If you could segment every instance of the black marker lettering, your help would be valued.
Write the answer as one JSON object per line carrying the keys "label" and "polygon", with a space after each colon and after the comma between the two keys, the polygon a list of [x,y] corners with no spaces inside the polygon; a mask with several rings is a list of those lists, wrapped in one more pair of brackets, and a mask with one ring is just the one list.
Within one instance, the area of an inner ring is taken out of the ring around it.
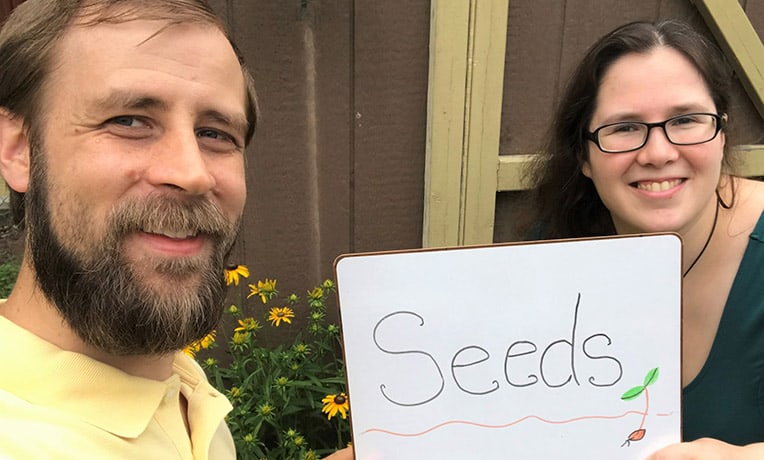
{"label": "black marker lettering", "polygon": [[603,337],[607,339],[607,346],[611,346],[612,342],[609,336],[599,333],[589,337],[583,342],[583,346],[582,348],[585,355],[589,358],[595,360],[612,360],[618,367],[618,376],[612,381],[608,383],[597,383],[594,376],[590,376],[588,380],[593,386],[602,387],[612,386],[621,380],[623,373],[623,369],[619,360],[614,357],[607,355],[592,355],[587,350],[587,345],[589,341],[597,337]]}
{"label": "black marker lettering", "polygon": [[[456,352],[451,362],[451,368],[452,376],[459,389],[469,394],[476,395],[484,395],[496,391],[499,387],[498,381],[492,380],[493,388],[483,391],[470,391],[461,385],[456,375],[455,369],[469,367],[486,361],[490,358],[490,354],[483,348],[476,346],[467,346]],[[457,360],[460,354],[469,350],[479,350],[484,357],[464,363],[457,363]]]}
{"label": "black marker lettering", "polygon": [[[571,335],[571,340],[561,339],[553,342],[546,348],[542,354],[540,365],[541,376],[547,386],[554,388],[562,387],[570,382],[571,377],[579,387],[580,383],[577,377],[575,363],[575,343],[578,315],[581,296],[579,292],[577,298],[575,307],[573,325]],[[571,372],[567,379],[562,384],[552,384],[546,379],[544,371],[544,361],[548,352],[554,347],[563,344],[567,344],[570,350],[570,368]]]}
{"label": "black marker lettering", "polygon": [[[508,368],[510,359],[535,353],[538,349],[536,345],[529,341],[518,341],[510,345],[505,356],[504,367],[504,373],[507,383],[514,387],[524,387],[532,385],[538,382],[538,376],[532,373],[528,375],[529,382],[517,383],[512,381],[509,376]],[[532,349],[513,353],[512,349],[519,345],[529,345]]]}
{"label": "black marker lettering", "polygon": [[[393,351],[383,348],[379,343],[377,339],[377,333],[380,326],[385,320],[397,315],[410,315],[419,319],[419,326],[424,326],[424,321],[423,317],[416,313],[408,311],[398,311],[389,314],[380,319],[373,329],[373,340],[378,349],[385,353],[393,355],[418,354],[424,355],[432,361],[439,375],[440,381],[440,387],[434,395],[428,399],[417,402],[411,402],[407,403],[394,400],[386,394],[386,384],[380,384],[380,390],[384,398],[396,405],[407,407],[417,406],[427,404],[439,396],[443,392],[444,386],[444,378],[442,372],[434,358],[430,354],[420,350],[411,350]],[[416,385],[421,387],[421,382],[417,382]]]}

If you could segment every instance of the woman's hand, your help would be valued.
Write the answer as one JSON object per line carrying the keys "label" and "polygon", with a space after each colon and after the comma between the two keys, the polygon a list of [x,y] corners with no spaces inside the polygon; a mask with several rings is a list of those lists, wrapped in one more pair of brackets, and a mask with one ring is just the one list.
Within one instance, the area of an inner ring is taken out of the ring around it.
{"label": "woman's hand", "polygon": [[764,444],[760,443],[743,446],[737,446],[725,443],[716,439],[706,438],[702,438],[694,441],[675,444],[668,446],[649,456],[646,460],[738,460],[759,459],[764,458]]}
{"label": "woman's hand", "polygon": [[343,449],[334,453],[328,457],[323,460],[354,460],[353,449],[350,447]]}

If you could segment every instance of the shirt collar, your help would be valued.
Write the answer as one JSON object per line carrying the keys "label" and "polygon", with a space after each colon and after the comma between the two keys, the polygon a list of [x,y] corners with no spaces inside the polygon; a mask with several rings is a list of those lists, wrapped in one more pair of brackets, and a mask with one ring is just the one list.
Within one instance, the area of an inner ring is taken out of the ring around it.
{"label": "shirt collar", "polygon": [[[189,358],[181,353],[176,356],[174,367],[176,374],[165,381],[156,381],[126,374],[120,370],[84,355],[63,350],[0,316],[0,336],[5,344],[13,344],[15,349],[25,353],[8,353],[4,356],[3,377],[0,381],[0,389],[7,391],[33,404],[64,412],[121,437],[134,438],[144,432],[166,394],[180,387],[189,402],[190,409],[193,395],[197,390],[205,392],[209,395],[219,395],[203,378],[201,372]],[[230,403],[221,394],[214,414],[222,418],[231,408]]]}

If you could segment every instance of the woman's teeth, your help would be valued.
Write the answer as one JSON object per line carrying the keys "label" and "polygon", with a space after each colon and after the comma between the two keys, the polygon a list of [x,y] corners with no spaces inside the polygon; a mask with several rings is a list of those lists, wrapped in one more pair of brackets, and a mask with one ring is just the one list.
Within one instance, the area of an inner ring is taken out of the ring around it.
{"label": "woman's teeth", "polygon": [[654,192],[659,192],[668,190],[678,185],[682,182],[679,178],[674,180],[670,180],[657,182],[638,182],[636,187],[642,190]]}

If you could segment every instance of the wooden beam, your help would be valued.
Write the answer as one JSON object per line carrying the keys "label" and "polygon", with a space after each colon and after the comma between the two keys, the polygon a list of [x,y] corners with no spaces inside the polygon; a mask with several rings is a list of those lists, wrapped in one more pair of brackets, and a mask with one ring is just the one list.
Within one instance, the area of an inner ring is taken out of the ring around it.
{"label": "wooden beam", "polygon": [[423,225],[423,247],[453,245],[458,244],[461,194],[462,155],[467,57],[469,25],[469,3],[432,0],[431,4],[430,43],[425,177],[425,195]]}
{"label": "wooden beam", "polygon": [[423,247],[446,246],[492,242],[497,180],[499,137],[508,9],[508,0],[484,0],[454,1],[433,0],[431,8],[431,32],[424,212]]}
{"label": "wooden beam", "polygon": [[764,145],[743,145],[737,147],[735,149],[741,162],[740,170],[735,172],[744,177],[764,178]]}
{"label": "wooden beam", "polygon": [[729,59],[749,97],[759,113],[764,119],[764,46],[739,2],[735,0],[692,0],[709,27],[723,51]]}
{"label": "wooden beam", "polygon": [[498,178],[498,182],[497,191],[514,191],[527,189],[530,185],[523,182],[523,175],[528,164],[534,157],[534,154],[522,154],[518,155],[503,155],[499,157]]}

